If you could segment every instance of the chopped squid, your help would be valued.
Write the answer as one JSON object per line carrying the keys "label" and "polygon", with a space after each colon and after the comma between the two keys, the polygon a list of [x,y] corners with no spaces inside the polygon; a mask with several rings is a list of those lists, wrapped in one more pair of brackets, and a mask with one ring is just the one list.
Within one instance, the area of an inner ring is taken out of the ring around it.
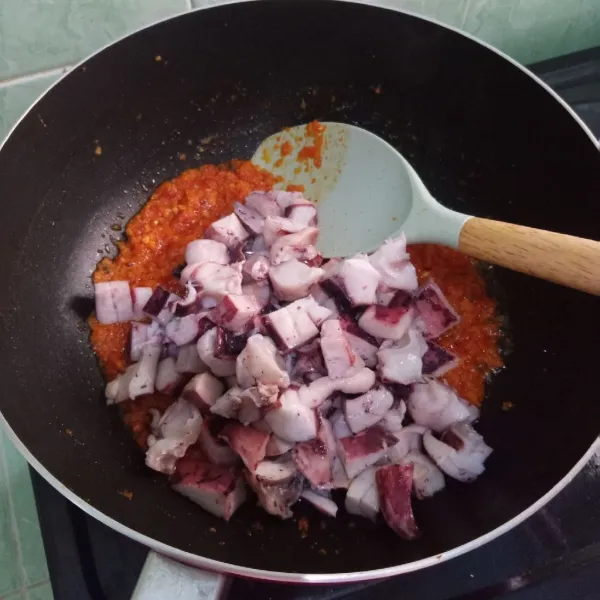
{"label": "chopped squid", "polygon": [[317,250],[317,208],[297,192],[255,192],[207,229],[205,237],[189,242],[179,280],[186,293],[182,298],[161,287],[138,288],[125,281],[96,284],[96,315],[102,324],[133,321],[127,350],[131,364],[106,386],[107,403],[118,403],[155,393],[179,397],[161,416],[154,410],[145,463],[151,468],[172,476],[173,488],[213,514],[228,520],[246,498],[246,482],[267,512],[283,519],[290,518],[299,497],[333,518],[338,510],[328,490],[346,490],[346,511],[375,521],[380,513],[391,528],[406,540],[419,535],[412,511],[411,495],[420,500],[444,490],[444,475],[467,482],[480,475],[491,450],[472,426],[480,413],[437,379],[457,364],[457,358],[434,340],[460,319],[432,280],[419,288],[403,236],[386,241],[374,254],[324,260]]}
{"label": "chopped squid", "polygon": [[383,342],[377,354],[378,362],[378,374],[385,383],[395,383],[403,385],[408,385],[421,380],[423,375],[422,368],[422,357],[427,350],[427,346],[420,333],[415,329],[410,329],[403,338],[397,341],[388,340]]}
{"label": "chopped squid", "polygon": [[174,490],[187,497],[213,515],[228,521],[238,508],[246,500],[247,494],[243,478],[235,468],[215,465],[205,461],[182,458],[181,460],[187,461],[186,469],[175,474],[172,482]]}
{"label": "chopped squid", "polygon": [[408,540],[414,539],[420,536],[420,532],[414,518],[411,500],[411,494],[413,478],[413,465],[410,463],[405,465],[392,465],[380,467],[375,475],[379,496],[381,511],[388,525],[401,537]]}
{"label": "chopped squid", "polygon": [[249,236],[249,234],[236,214],[233,213],[214,222],[205,232],[205,238],[219,242],[223,244],[230,249],[240,246]]}
{"label": "chopped squid", "polygon": [[426,427],[436,432],[441,432],[454,423],[464,421],[472,421],[478,417],[478,410],[473,406],[468,404],[457,396],[453,389],[442,383],[432,380],[426,383],[415,385],[407,403],[408,411],[415,423]]}
{"label": "chopped squid", "polygon": [[435,438],[431,432],[424,434],[423,443],[427,452],[441,470],[449,476],[460,481],[469,482],[475,479],[485,471],[484,463],[493,450],[485,443],[481,435],[476,432],[468,423],[463,422],[452,424],[442,435],[440,439]]}
{"label": "chopped squid", "polygon": [[134,320],[134,312],[129,283],[126,281],[98,282],[94,286],[96,309],[96,316],[99,322],[103,324],[110,324]]}
{"label": "chopped squid", "polygon": [[364,361],[354,352],[345,336],[339,320],[327,320],[321,327],[321,349],[328,375],[332,379],[346,378],[351,376],[364,367]]}
{"label": "chopped squid", "polygon": [[202,424],[202,418],[197,408],[183,399],[179,400],[166,409],[157,426],[157,435],[148,449],[146,456],[146,465],[155,470],[169,475],[175,472],[177,460],[183,457],[190,446],[195,443],[198,438]]}
{"label": "chopped squid", "polygon": [[187,246],[185,256],[186,263],[189,264],[209,262],[225,265],[230,264],[230,259],[228,247],[223,243],[209,239],[201,239],[190,242]]}

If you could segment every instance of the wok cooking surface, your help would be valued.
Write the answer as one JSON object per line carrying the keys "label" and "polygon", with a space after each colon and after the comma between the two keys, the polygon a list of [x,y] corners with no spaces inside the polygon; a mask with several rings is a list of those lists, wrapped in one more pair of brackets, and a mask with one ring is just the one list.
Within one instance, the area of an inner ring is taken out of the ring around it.
{"label": "wok cooking surface", "polygon": [[[234,582],[230,596],[231,600],[331,600],[345,598],[349,600],[367,600],[380,597],[405,597],[423,600],[481,600],[495,598],[508,593],[517,600],[543,600],[575,597],[581,600],[596,598],[600,557],[600,512],[589,508],[600,505],[600,458],[595,456],[569,486],[544,508],[511,532],[473,552],[438,566],[380,583],[374,582],[344,586],[296,586],[269,584],[239,579]],[[51,576],[56,600],[128,600],[146,555],[146,548],[106,527],[71,504],[35,473],[33,478]],[[600,138],[600,49],[544,63],[534,69],[570,103]]]}

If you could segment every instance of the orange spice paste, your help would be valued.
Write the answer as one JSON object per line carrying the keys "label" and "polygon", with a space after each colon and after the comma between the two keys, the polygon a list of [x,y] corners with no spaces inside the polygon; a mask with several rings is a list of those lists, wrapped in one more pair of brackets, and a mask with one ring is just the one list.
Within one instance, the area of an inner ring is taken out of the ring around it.
{"label": "orange spice paste", "polygon": [[312,139],[312,145],[306,145],[298,152],[297,161],[305,161],[312,160],[315,167],[320,168],[322,164],[322,152],[324,140],[324,133],[327,127],[317,121],[312,121],[306,125],[305,137]]}
{"label": "orange spice paste", "polygon": [[[131,220],[126,228],[126,239],[118,244],[119,253],[114,259],[105,258],[100,261],[93,275],[93,281],[127,280],[133,286],[163,286],[173,291],[178,290],[178,283],[171,271],[184,261],[185,248],[190,241],[198,239],[212,222],[231,212],[235,201],[242,201],[252,190],[270,190],[276,181],[273,176],[248,162],[234,161],[229,165],[208,165],[188,170],[159,186],[145,205]],[[493,300],[486,295],[485,286],[472,260],[450,249],[429,245],[410,247],[411,258],[417,269],[420,281],[433,277],[462,318],[461,323],[447,333],[438,341],[460,358],[460,365],[445,375],[445,380],[456,389],[460,396],[477,405],[483,400],[486,374],[503,365],[497,348],[500,329]],[[89,320],[91,331],[90,341],[108,381],[126,369],[127,363],[126,348],[131,324],[100,325],[93,315]],[[173,402],[173,398],[158,393],[120,404],[125,420],[140,445],[145,448],[151,418],[148,410],[154,407],[162,411]]]}

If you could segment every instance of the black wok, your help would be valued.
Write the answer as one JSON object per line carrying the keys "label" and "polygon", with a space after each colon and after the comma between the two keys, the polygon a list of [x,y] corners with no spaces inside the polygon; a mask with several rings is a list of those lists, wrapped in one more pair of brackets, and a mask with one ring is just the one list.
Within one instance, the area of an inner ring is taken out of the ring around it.
{"label": "black wok", "polygon": [[[508,348],[505,368],[491,382],[478,427],[494,450],[485,475],[469,486],[450,481],[444,493],[414,506],[424,536],[416,542],[403,542],[385,527],[343,515],[326,523],[308,507],[298,506],[297,515],[310,517],[309,537],[300,537],[296,520],[276,521],[248,502],[227,525],[170,490],[167,479],[150,471],[115,409],[108,409],[102,397],[103,381],[88,342],[87,316],[92,295],[90,272],[115,233],[110,227],[131,217],[159,182],[197,164],[250,156],[260,140],[283,127],[315,119],[353,122],[383,137],[408,157],[437,199],[462,212],[590,238],[599,239],[600,160],[595,140],[570,111],[534,77],[488,47],[435,23],[395,11],[365,5],[307,0],[270,1],[226,5],[186,14],[135,33],[86,60],[46,93],[20,122],[0,151],[0,262],[2,334],[0,341],[2,392],[0,410],[20,449],[40,472],[80,507],[127,535],[191,564],[236,574],[290,581],[348,581],[404,573],[473,549],[524,519],[560,490],[583,465],[600,429],[600,405],[596,391],[596,338],[600,325],[597,298],[500,269],[490,271],[490,283],[506,317]],[[211,141],[199,155],[195,146],[210,136]],[[510,411],[501,410],[507,400],[514,405]],[[118,493],[132,491],[131,500]]]}

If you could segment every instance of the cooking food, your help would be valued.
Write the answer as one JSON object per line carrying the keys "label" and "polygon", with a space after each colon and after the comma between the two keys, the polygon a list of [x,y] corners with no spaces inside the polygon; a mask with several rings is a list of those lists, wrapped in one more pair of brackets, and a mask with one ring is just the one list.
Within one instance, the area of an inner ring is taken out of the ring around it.
{"label": "cooking food", "polygon": [[429,246],[413,250],[418,268],[411,261],[403,235],[386,241],[373,254],[323,260],[315,245],[319,234],[316,207],[299,192],[269,191],[274,181],[248,163],[236,163],[232,169],[205,167],[189,171],[162,186],[130,224],[118,257],[101,261],[94,276],[96,309],[91,340],[107,375],[106,397],[109,404],[119,404],[145,453],[147,466],[171,477],[173,488],[215,515],[228,520],[253,491],[266,512],[284,519],[292,517],[294,504],[301,499],[334,518],[338,509],[331,492],[345,490],[345,511],[375,520],[379,514],[399,536],[411,540],[420,534],[412,512],[411,497],[428,498],[444,488],[446,476],[468,483],[480,475],[492,450],[474,428],[486,374],[501,364],[497,351],[498,321],[473,264],[452,251]]}

